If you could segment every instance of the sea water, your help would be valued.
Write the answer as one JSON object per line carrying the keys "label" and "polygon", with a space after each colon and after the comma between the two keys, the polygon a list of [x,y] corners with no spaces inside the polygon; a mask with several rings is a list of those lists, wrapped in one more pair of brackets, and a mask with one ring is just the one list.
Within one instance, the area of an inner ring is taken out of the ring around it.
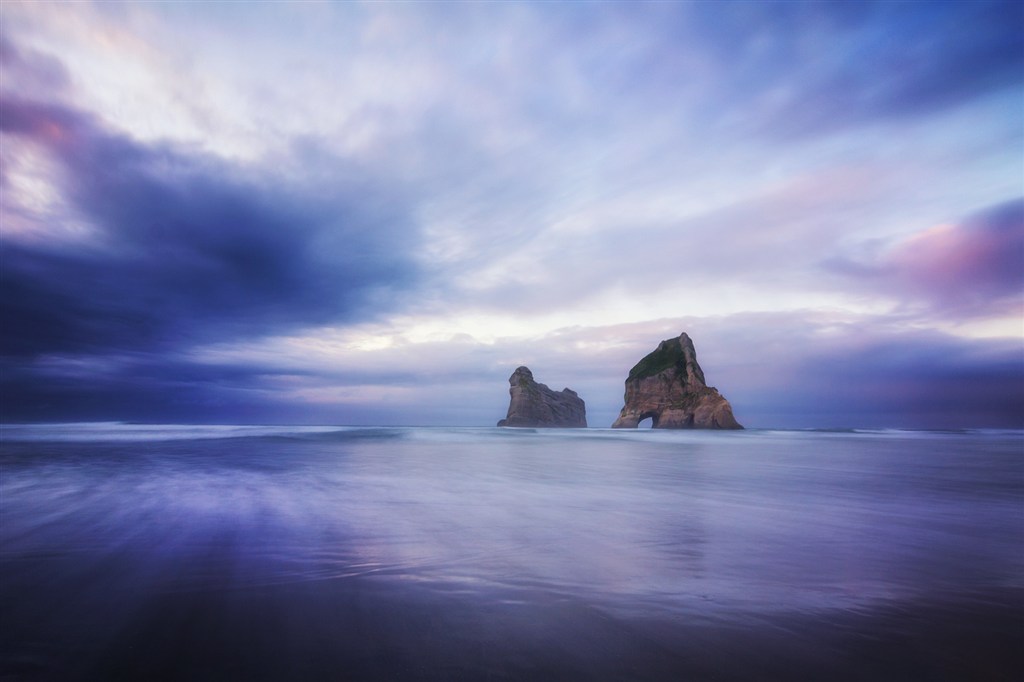
{"label": "sea water", "polygon": [[9,680],[485,680],[742,680],[746,679],[915,680],[1016,679],[1024,664],[1024,438],[1022,432],[542,430],[482,428],[377,428],[72,424],[3,427],[0,457],[0,679]]}

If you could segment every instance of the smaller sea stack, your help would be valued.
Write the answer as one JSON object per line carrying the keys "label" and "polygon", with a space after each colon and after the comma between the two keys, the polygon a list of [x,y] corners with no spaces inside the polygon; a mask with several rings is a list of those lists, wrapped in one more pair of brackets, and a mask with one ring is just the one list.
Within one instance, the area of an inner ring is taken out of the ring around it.
{"label": "smaller sea stack", "polygon": [[587,426],[585,412],[585,403],[575,392],[567,388],[557,392],[535,381],[531,372],[526,366],[519,366],[509,378],[510,403],[506,418],[499,421],[496,426],[521,427],[583,428]]}
{"label": "smaller sea stack", "polygon": [[698,428],[703,429],[743,429],[734,417],[730,403],[714,388],[706,385],[703,372],[697,362],[695,348],[689,336],[684,332],[679,337],[662,341],[654,351],[646,356],[632,368],[625,382],[625,404],[611,428],[636,428],[643,419],[651,418],[653,428],[672,429]]}

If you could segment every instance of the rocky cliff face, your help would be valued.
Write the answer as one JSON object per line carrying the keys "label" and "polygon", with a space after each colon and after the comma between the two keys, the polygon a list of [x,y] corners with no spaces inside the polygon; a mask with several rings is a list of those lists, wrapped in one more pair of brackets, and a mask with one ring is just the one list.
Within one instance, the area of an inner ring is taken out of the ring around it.
{"label": "rocky cliff face", "polygon": [[678,337],[662,341],[655,351],[646,356],[632,368],[625,383],[625,404],[611,428],[636,428],[640,421],[650,417],[654,428],[674,429],[691,428],[742,429],[733,416],[731,405],[715,388],[706,386],[703,372],[698,364],[693,342],[685,332]]}
{"label": "rocky cliff face", "polygon": [[527,367],[521,366],[516,369],[509,379],[511,400],[506,418],[499,421],[496,426],[537,427],[586,427],[585,403],[575,392],[567,388],[560,392],[556,392],[534,380],[532,373]]}

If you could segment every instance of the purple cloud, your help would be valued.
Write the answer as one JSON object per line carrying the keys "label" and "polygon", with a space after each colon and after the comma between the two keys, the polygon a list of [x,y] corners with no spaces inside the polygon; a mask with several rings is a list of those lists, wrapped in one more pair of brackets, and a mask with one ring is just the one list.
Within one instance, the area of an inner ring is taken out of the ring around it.
{"label": "purple cloud", "polygon": [[0,31],[0,71],[3,75],[3,83],[6,90],[43,95],[66,91],[70,85],[71,81],[68,71],[59,60],[15,44],[4,33]]}
{"label": "purple cloud", "polygon": [[59,175],[49,179],[58,186],[75,219],[86,222],[96,233],[85,244],[12,237],[3,240],[3,300],[0,324],[19,333],[4,335],[4,355],[23,355],[84,350],[147,350],[298,326],[356,319],[376,312],[390,294],[412,284],[418,271],[411,257],[417,237],[398,204],[387,205],[388,187],[338,187],[332,197],[289,186],[274,176],[264,177],[165,145],[146,145],[106,130],[91,117],[67,107],[23,100],[5,94],[0,101],[0,128],[7,146],[31,145],[46,151],[57,161]]}
{"label": "purple cloud", "polygon": [[828,267],[857,281],[909,302],[923,302],[940,312],[965,317],[1020,313],[1024,302],[1024,199],[1017,199],[992,207],[957,224],[938,226],[913,235],[873,258],[857,260],[843,258],[830,261]]}

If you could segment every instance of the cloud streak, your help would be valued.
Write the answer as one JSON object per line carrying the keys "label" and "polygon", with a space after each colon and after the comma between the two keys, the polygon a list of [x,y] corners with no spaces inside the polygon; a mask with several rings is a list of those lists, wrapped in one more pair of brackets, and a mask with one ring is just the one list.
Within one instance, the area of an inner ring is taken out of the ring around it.
{"label": "cloud streak", "polygon": [[696,10],[707,27],[714,27],[703,36],[709,51],[717,56],[721,72],[733,74],[725,97],[743,99],[744,120],[756,130],[787,137],[833,133],[841,129],[902,120],[966,104],[986,94],[1019,86],[1024,78],[1019,67],[1024,40],[1014,28],[1024,21],[1024,12],[1018,2],[947,3],[935,7],[916,3],[865,2],[852,7],[847,3],[795,3],[782,6],[760,3],[736,3],[727,8],[698,4]]}

